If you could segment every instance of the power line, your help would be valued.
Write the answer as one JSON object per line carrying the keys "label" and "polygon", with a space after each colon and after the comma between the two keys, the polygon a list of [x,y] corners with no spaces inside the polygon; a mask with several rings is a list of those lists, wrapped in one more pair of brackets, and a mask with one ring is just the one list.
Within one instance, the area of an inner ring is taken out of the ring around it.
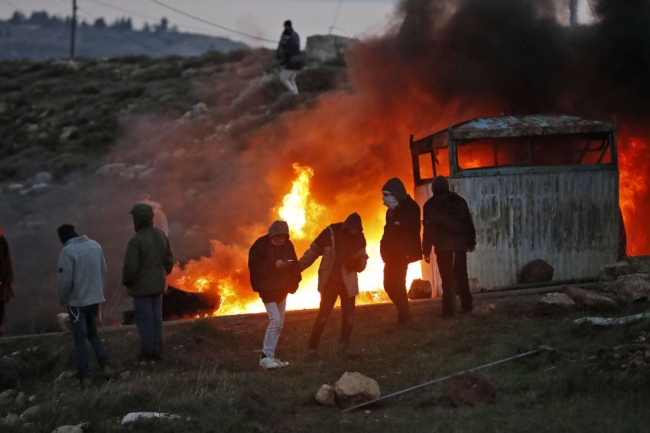
{"label": "power line", "polygon": [[594,22],[596,22],[596,19],[594,11],[590,0],[587,0],[587,2],[589,6],[592,16]]}
{"label": "power line", "polygon": [[6,4],[16,9],[17,10],[20,8],[11,2],[7,0],[0,0],[1,1]]}
{"label": "power line", "polygon": [[340,0],[337,7],[332,23],[329,30],[329,34],[331,35],[332,31],[335,27],[335,24],[337,20],[343,1],[344,0]]}
{"label": "power line", "polygon": [[277,43],[277,41],[268,39],[239,31],[217,24],[192,15],[174,7],[168,5],[158,0],[149,0],[158,5],[173,11],[177,13],[187,17],[228,32],[234,33],[239,35],[266,42]]}

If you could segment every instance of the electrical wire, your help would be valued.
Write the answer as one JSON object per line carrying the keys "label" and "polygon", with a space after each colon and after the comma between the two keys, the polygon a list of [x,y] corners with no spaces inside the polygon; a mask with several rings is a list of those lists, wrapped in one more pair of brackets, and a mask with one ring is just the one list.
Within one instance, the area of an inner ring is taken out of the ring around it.
{"label": "electrical wire", "polygon": [[11,2],[7,0],[0,0],[1,1],[6,4],[16,9],[17,10],[20,8]]}
{"label": "electrical wire", "polygon": [[340,0],[337,7],[330,29],[329,33],[331,36],[332,30],[332,29],[336,28],[335,26],[336,20],[337,22],[338,17],[343,1],[344,0]]}
{"label": "electrical wire", "polygon": [[216,23],[211,22],[196,16],[190,14],[181,10],[166,4],[158,0],[149,0],[153,3],[177,13],[187,17],[203,23],[220,29],[229,32],[261,41],[268,42],[275,44],[277,43],[277,41],[257,36],[236,30],[226,27]]}
{"label": "electrical wire", "polygon": [[597,21],[596,18],[593,7],[592,8],[591,1],[589,0],[587,0],[587,2],[591,12],[594,23],[595,22]]}

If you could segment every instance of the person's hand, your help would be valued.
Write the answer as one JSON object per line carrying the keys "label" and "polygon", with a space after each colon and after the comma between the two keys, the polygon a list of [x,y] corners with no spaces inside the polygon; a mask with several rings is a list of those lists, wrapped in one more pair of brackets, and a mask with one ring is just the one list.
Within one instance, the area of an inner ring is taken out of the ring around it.
{"label": "person's hand", "polygon": [[281,260],[277,260],[275,263],[276,268],[279,269],[284,269],[290,266],[292,264]]}
{"label": "person's hand", "polygon": [[474,246],[470,246],[472,247],[468,247],[467,251],[470,253],[475,251],[476,247]]}
{"label": "person's hand", "polygon": [[430,258],[430,254],[425,254],[424,257],[424,261],[428,264],[430,264],[431,259]]}

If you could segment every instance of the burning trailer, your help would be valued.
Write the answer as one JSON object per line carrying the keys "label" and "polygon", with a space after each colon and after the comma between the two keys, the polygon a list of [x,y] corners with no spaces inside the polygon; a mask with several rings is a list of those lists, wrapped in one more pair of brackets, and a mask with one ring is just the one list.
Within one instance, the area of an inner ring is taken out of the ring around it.
{"label": "burning trailer", "polygon": [[[600,268],[625,253],[625,238],[619,206],[619,176],[616,146],[616,124],[563,115],[532,115],[479,118],[454,125],[444,130],[417,140],[410,139],[416,201],[422,206],[432,195],[431,185],[434,177],[440,175],[448,177],[451,189],[466,199],[474,219],[477,235],[477,250],[468,255],[468,273],[472,292],[516,287],[522,268],[532,260],[542,259],[554,267],[553,283],[597,277]],[[441,286],[436,261],[432,256],[430,266],[423,262],[423,277],[431,282],[434,296],[439,295]]]}

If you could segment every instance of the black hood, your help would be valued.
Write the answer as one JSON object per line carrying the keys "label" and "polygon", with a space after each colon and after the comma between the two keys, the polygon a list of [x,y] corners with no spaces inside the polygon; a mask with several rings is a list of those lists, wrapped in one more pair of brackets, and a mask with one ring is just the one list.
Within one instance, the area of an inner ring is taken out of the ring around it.
{"label": "black hood", "polygon": [[130,212],[133,216],[134,228],[136,232],[144,228],[153,227],[154,215],[153,209],[149,204],[139,203],[134,206]]}
{"label": "black hood", "polygon": [[382,187],[382,191],[387,191],[391,193],[397,199],[400,204],[409,196],[406,191],[406,189],[402,181],[398,178],[392,178],[386,182],[386,184]]}

